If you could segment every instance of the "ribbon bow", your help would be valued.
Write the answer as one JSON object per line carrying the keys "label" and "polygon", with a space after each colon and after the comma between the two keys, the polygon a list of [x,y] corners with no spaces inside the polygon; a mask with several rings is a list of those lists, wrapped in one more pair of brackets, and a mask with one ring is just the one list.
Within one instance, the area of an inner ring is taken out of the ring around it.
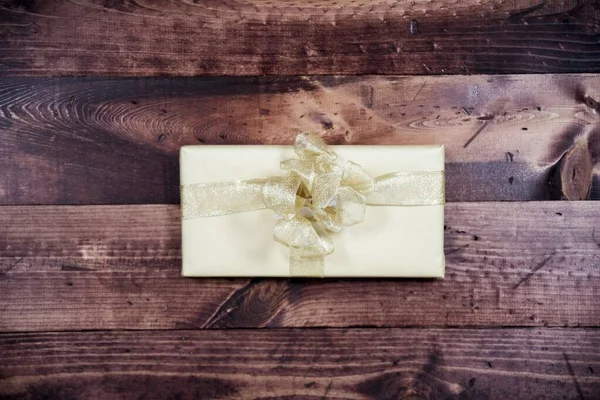
{"label": "ribbon bow", "polygon": [[334,251],[334,245],[330,233],[340,231],[343,226],[350,226],[363,221],[367,204],[366,195],[374,190],[374,181],[360,165],[349,161],[342,167],[336,164],[337,156],[317,135],[301,134],[296,137],[294,150],[298,158],[282,161],[281,166],[284,175],[271,177],[267,179],[263,188],[263,196],[267,208],[271,209],[280,216],[275,225],[274,232],[274,240],[290,248],[290,267],[293,275],[319,275],[324,268],[324,257]]}
{"label": "ribbon bow", "polygon": [[274,230],[274,240],[290,248],[290,276],[324,276],[324,257],[335,250],[331,234],[339,231],[345,226],[351,226],[364,220],[367,205],[409,206],[414,205],[436,205],[444,203],[444,171],[400,171],[373,178],[358,164],[348,160],[343,166],[336,164],[337,156],[317,135],[304,133],[297,136],[294,146],[294,151],[297,157],[281,162],[282,175],[256,180],[202,183],[190,185],[181,185],[182,219],[215,216],[267,208],[273,210],[278,216]]}

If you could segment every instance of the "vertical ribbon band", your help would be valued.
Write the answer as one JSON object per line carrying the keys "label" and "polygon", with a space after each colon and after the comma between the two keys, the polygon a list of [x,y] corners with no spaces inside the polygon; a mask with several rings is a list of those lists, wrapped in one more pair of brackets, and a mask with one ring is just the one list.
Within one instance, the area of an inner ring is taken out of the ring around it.
{"label": "vertical ribbon band", "polygon": [[390,173],[373,178],[359,165],[350,161],[341,166],[336,163],[337,155],[318,136],[311,134],[301,134],[296,137],[294,151],[297,157],[281,162],[282,175],[263,179],[200,183],[181,186],[182,219],[202,218],[270,208],[279,216],[274,228],[274,240],[290,248],[290,276],[322,277],[324,273],[324,257],[335,250],[331,234],[340,231],[343,227],[358,224],[364,220],[367,206],[419,206],[444,204],[445,198],[444,171],[402,171]]}

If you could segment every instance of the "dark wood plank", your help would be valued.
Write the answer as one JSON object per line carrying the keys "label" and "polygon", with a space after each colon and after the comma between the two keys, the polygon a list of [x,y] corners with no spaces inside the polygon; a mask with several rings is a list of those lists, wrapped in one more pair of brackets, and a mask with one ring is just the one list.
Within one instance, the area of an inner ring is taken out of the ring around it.
{"label": "dark wood plank", "polygon": [[340,77],[157,79],[20,78],[0,79],[0,204],[98,204],[179,203],[177,152],[183,144],[290,144],[296,134],[305,130],[320,133],[332,144],[445,144],[447,156],[447,201],[530,200],[600,198],[600,168],[592,169],[600,163],[600,117],[592,101],[600,98],[600,75],[512,75],[508,76],[402,77]]}
{"label": "dark wood plank", "polygon": [[0,207],[0,315],[0,331],[92,330],[97,329],[174,329],[261,327],[434,326],[600,326],[600,214],[595,202],[533,202],[529,203],[453,203],[446,206],[446,238],[447,273],[445,280],[347,280],[343,279],[301,280],[192,279],[180,277],[179,207],[175,206],[45,206]]}
{"label": "dark wood plank", "polygon": [[214,0],[204,1],[145,0],[84,0],[75,2],[64,0],[1,0],[0,5],[0,75],[108,75],[131,76],[170,75],[242,75],[365,74],[442,74],[564,72],[600,72],[600,58],[600,7],[597,1],[567,0],[529,0],[497,1],[493,0],[381,1],[356,0],[349,2],[309,1]]}
{"label": "dark wood plank", "polygon": [[577,329],[501,329],[497,330],[413,329],[303,329],[299,330],[266,330],[206,331],[94,332],[25,334],[0,334],[0,399],[128,399],[133,398],[156,399],[273,399],[294,398],[317,399],[481,399],[596,399],[600,393],[600,331]]}

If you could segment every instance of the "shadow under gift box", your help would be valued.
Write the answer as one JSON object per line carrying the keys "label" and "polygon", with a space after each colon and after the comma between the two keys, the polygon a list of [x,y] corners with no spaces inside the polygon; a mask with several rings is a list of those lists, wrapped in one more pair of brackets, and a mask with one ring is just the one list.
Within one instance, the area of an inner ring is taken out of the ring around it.
{"label": "shadow under gift box", "polygon": [[[325,257],[324,277],[444,277],[444,205],[420,206],[367,206],[364,221],[331,234],[335,247],[334,252]],[[273,228],[278,217],[270,208],[227,215],[182,220],[182,275],[191,277],[290,277],[290,250],[273,239]],[[260,145],[222,146],[184,146],[180,151],[181,185],[238,180],[264,179],[270,176],[281,175],[280,162],[295,157],[292,146],[268,146]],[[444,146],[329,146],[337,153],[339,166],[350,160],[359,164],[373,177],[399,171],[444,171]]]}

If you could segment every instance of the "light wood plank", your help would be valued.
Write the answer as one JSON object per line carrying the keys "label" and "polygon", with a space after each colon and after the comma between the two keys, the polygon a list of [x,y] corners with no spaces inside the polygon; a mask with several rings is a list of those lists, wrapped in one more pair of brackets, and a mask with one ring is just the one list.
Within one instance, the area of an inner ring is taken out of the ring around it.
{"label": "light wood plank", "polygon": [[447,274],[444,280],[400,279],[396,280],[292,279],[197,279],[180,277],[180,209],[176,206],[42,206],[0,207],[0,324],[0,331],[24,331],[118,329],[181,329],[259,327],[438,326],[600,326],[600,214],[595,202],[532,202],[528,203],[455,203],[446,205],[446,242]]}
{"label": "light wood plank", "polygon": [[185,144],[290,144],[297,133],[309,131],[321,134],[330,144],[444,144],[447,150],[447,201],[534,200],[600,198],[600,114],[590,99],[600,99],[600,75],[512,75],[508,76],[413,77],[342,77],[150,79],[105,79],[71,78],[47,79],[0,79],[0,204],[100,204],[179,203],[178,149]]}

